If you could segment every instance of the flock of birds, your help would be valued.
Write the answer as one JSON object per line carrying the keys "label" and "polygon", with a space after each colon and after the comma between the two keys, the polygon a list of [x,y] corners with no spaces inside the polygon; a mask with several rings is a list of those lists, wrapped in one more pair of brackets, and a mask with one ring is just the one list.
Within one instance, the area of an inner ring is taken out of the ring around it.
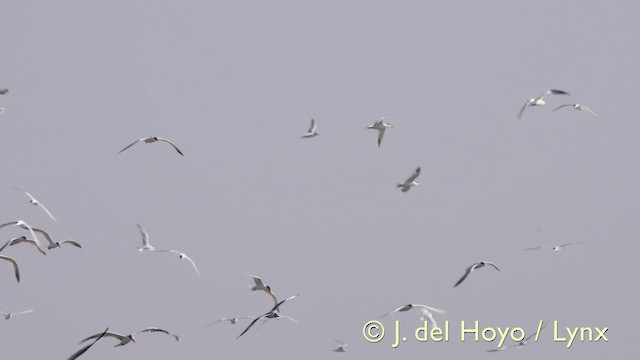
{"label": "flock of birds", "polygon": [[[247,318],[252,320],[236,338],[242,337],[256,324],[264,325],[268,320],[285,318],[297,324],[294,318],[280,313],[281,306],[286,302],[299,297],[299,293],[279,301],[269,285],[265,285],[260,276],[248,275],[254,281],[250,288],[251,292],[262,291],[272,300],[273,306],[267,311],[256,316],[241,316],[218,319],[206,325],[208,327],[224,321],[234,325]],[[11,226],[28,231],[30,238],[25,235],[8,240],[0,248],[0,253],[8,247],[22,244],[29,245],[42,254],[46,256],[45,246],[40,242],[39,235],[45,238],[48,244],[46,250],[52,250],[66,244],[82,249],[80,244],[73,240],[54,241],[48,232],[39,228],[33,227],[22,219],[1,224],[0,229]],[[68,358],[68,360],[74,360],[83,354],[98,341],[106,337],[114,338],[119,341],[115,348],[136,342],[136,335],[142,333],[161,333],[171,336],[178,342],[181,337],[166,330],[156,327],[147,327],[126,335],[109,331],[108,328],[101,332],[82,339],[80,344],[93,340]],[[179,259],[189,262],[195,273],[200,277],[200,273],[193,259],[181,251],[170,249],[157,249],[152,245],[148,233],[137,223],[143,244],[137,248],[139,252],[152,253],[169,253],[178,255]],[[406,304],[380,316],[382,318],[397,313],[416,309],[420,311],[420,321],[428,321],[432,327],[438,327],[433,313],[444,314],[444,310],[421,304]],[[567,91],[551,89],[538,96],[528,99],[517,114],[517,118],[521,119],[527,108],[544,106],[547,102],[544,97],[548,95],[570,95]],[[184,156],[183,152],[169,139],[153,136],[140,138],[131,143],[118,152],[119,154],[139,143],[152,143],[159,142],[169,144],[179,155]],[[467,279],[471,273],[484,267],[491,267],[500,272],[497,265],[489,261],[479,261],[466,268],[463,274],[453,286],[455,288]],[[366,128],[378,131],[377,142],[380,148],[386,130],[394,127],[384,117]],[[413,187],[420,185],[416,180],[420,174],[422,168],[418,167],[404,182],[397,184],[397,188],[406,193]],[[19,188],[14,188],[26,195],[31,205],[38,207],[53,221],[57,221],[51,211],[31,194]],[[557,106],[553,111],[565,108],[586,112],[596,117],[599,116],[584,104],[568,103]],[[574,242],[557,245],[545,245],[522,249],[526,251],[549,248],[556,253],[567,246],[582,244],[586,242]],[[12,264],[16,280],[20,282],[20,273],[18,263],[14,258],[1,254],[0,259]],[[310,128],[300,137],[311,138],[318,136],[316,120],[311,119]],[[493,352],[525,346],[531,336],[516,344],[486,351]],[[7,321],[14,316],[32,313],[32,309],[11,313],[0,312]],[[333,352],[346,352],[349,346],[343,341],[335,340],[338,344]],[[0,89],[0,96],[7,94],[9,89]],[[5,110],[0,106],[0,113]]]}

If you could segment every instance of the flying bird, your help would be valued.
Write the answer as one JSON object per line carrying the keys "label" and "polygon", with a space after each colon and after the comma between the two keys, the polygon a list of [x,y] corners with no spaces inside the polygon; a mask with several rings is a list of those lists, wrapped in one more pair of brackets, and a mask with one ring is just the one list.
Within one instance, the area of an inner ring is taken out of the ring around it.
{"label": "flying bird", "polygon": [[336,349],[334,349],[331,351],[338,352],[346,352],[347,350],[348,345],[346,343],[339,340],[335,340],[335,342],[337,342],[339,344]]}
{"label": "flying bird", "polygon": [[431,325],[434,328],[438,327],[438,325],[434,317],[432,312],[427,308],[420,308],[422,314],[420,317],[420,321],[428,321]]}
{"label": "flying bird", "polygon": [[138,251],[154,251],[155,248],[151,245],[150,246],[149,238],[149,234],[138,224],[136,224],[139,229],[140,232],[142,237],[142,243],[143,243],[142,247],[137,247]]}
{"label": "flying bird", "polygon": [[179,154],[184,156],[184,155],[180,149],[173,143],[169,140],[164,138],[158,137],[152,136],[154,137],[146,137],[135,141],[120,151],[119,150],[118,154],[121,153],[131,147],[137,143],[141,142],[148,143],[152,143],[160,141],[163,142],[170,144]]}
{"label": "flying bird", "polygon": [[3,249],[8,246],[12,246],[17,244],[24,243],[30,244],[34,246],[39,251],[44,255],[46,256],[46,253],[40,248],[38,246],[35,241],[31,239],[28,239],[24,236],[20,236],[22,237],[14,238],[8,241],[1,247],[0,246],[0,251],[1,253]]}
{"label": "flying bird", "polygon": [[176,250],[155,250],[155,252],[170,252],[179,255],[179,259],[182,260],[186,259],[189,263],[190,262],[195,271],[198,276],[200,276],[200,273],[194,261],[188,256],[186,254]]}
{"label": "flying bird", "polygon": [[156,327],[148,327],[128,335],[124,335],[112,332],[108,332],[100,333],[90,336],[80,341],[82,343],[91,339],[97,338],[103,336],[114,337],[121,342],[113,347],[123,346],[131,342],[136,342],[135,335],[139,333],[150,332],[160,332],[174,337],[176,341],[179,341],[180,337],[167,331]]}
{"label": "flying bird", "polygon": [[561,250],[566,246],[582,244],[587,243],[586,241],[582,241],[580,242],[576,242],[568,243],[560,245],[548,245],[540,246],[524,249],[522,250],[525,251],[534,250],[539,249],[548,248],[552,249],[553,252],[557,252]]}
{"label": "flying bird", "polygon": [[78,358],[79,356],[83,354],[99,340],[107,333],[109,328],[106,328],[104,332],[99,335],[94,341],[79,350],[68,358],[67,360],[74,360]]}
{"label": "flying bird", "polygon": [[513,345],[487,350],[487,352],[495,352],[504,350],[512,348],[520,348],[528,344],[528,341],[533,337],[537,335],[541,330],[545,328],[547,324],[545,322],[540,329],[527,337],[521,341]]}
{"label": "flying bird", "polygon": [[261,319],[265,318],[270,319],[274,318],[278,318],[280,317],[279,312],[279,308],[283,303],[296,297],[300,295],[301,294],[296,294],[281,301],[275,304],[275,305],[271,310],[256,318],[251,322],[237,338],[238,338],[245,334],[255,323]]}
{"label": "flying bird", "polygon": [[310,138],[319,135],[316,131],[317,127],[316,123],[315,125],[315,121],[312,117],[311,122],[311,124],[309,130],[301,137],[304,138]]}
{"label": "flying bird", "polygon": [[44,236],[47,241],[49,242],[48,249],[50,250],[56,248],[61,247],[62,244],[67,243],[81,249],[81,245],[77,242],[69,239],[58,242],[54,241],[53,240],[49,234],[45,231],[41,229],[37,228],[33,227],[35,228],[32,228],[34,232],[38,233]]}
{"label": "flying bird", "polygon": [[0,311],[0,314],[5,317],[5,320],[9,320],[10,319],[14,316],[33,312],[34,310],[32,309],[27,310],[13,313],[7,313]]}
{"label": "flying bird", "polygon": [[405,312],[415,308],[416,309],[424,309],[435,312],[443,314],[446,313],[442,310],[441,310],[428,306],[420,304],[408,304],[403,306],[402,306],[395,309],[387,313],[380,316],[379,318],[382,318],[397,312]]}
{"label": "flying bird", "polygon": [[419,166],[405,181],[405,182],[401,184],[397,184],[398,189],[400,187],[402,192],[406,192],[410,190],[412,188],[411,187],[420,185],[420,183],[414,180],[420,175],[421,168]]}
{"label": "flying bird", "polygon": [[536,97],[528,99],[524,106],[520,110],[518,114],[518,119],[522,118],[523,113],[527,107],[542,106],[546,104],[544,98],[547,94],[562,95],[571,95],[567,92],[562,90],[551,89]]}
{"label": "flying bird", "polygon": [[270,286],[264,284],[261,278],[257,276],[251,275],[246,275],[252,278],[254,282],[254,285],[249,289],[253,292],[258,291],[264,291],[274,302],[274,304],[277,304],[277,299],[275,295],[272,291],[270,287]]}
{"label": "flying bird", "polygon": [[500,271],[500,269],[494,264],[495,263],[482,261],[474,264],[466,268],[464,275],[458,280],[454,286],[455,287],[456,287],[464,281],[470,273],[477,269],[481,268],[487,265],[491,266],[497,270]]}
{"label": "flying bird", "polygon": [[382,139],[387,128],[392,128],[393,126],[392,124],[384,122],[385,118],[386,117],[382,117],[381,119],[377,121],[372,125],[368,126],[367,129],[374,129],[378,131],[378,146],[380,147]]}
{"label": "flying bird", "polygon": [[576,103],[572,104],[564,104],[559,106],[552,110],[554,111],[566,107],[570,107],[573,109],[581,111],[586,111],[596,117],[598,117],[598,115],[589,108],[587,106]]}
{"label": "flying bird", "polygon": [[31,234],[36,245],[41,252],[44,252],[38,238],[37,237],[35,233],[33,228],[23,220],[19,220],[15,221],[6,223],[0,225],[0,229],[1,228],[12,225],[16,227],[20,227],[20,228],[29,230]]}
{"label": "flying bird", "polygon": [[242,317],[224,318],[220,319],[213,322],[207,325],[204,326],[207,327],[208,327],[222,321],[227,321],[231,324],[235,324],[239,321],[243,319],[252,318],[250,319],[255,319],[255,317],[251,316],[240,316]]}
{"label": "flying bird", "polygon": [[0,254],[0,259],[11,263],[14,269],[15,276],[18,283],[20,280],[20,276],[18,267],[17,263],[13,258],[1,255]]}
{"label": "flying bird", "polygon": [[38,206],[43,209],[46,213],[53,221],[57,221],[57,220],[47,208],[31,194],[30,193],[20,189],[20,188],[15,187],[13,188],[24,193],[28,197],[31,204],[35,206]]}

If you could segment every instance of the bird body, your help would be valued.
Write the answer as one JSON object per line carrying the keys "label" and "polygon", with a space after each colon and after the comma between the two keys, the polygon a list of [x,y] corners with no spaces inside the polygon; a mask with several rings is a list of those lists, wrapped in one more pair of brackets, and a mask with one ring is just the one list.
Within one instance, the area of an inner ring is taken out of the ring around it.
{"label": "bird body", "polygon": [[319,135],[316,131],[317,127],[316,123],[315,125],[315,121],[312,117],[311,122],[311,124],[309,129],[303,136],[302,134],[302,138],[310,138]]}
{"label": "bird body", "polygon": [[372,125],[368,126],[367,129],[373,129],[378,131],[378,146],[380,147],[384,134],[387,128],[392,128],[393,126],[392,124],[384,122],[385,118],[386,117],[382,117],[381,119],[377,121]]}

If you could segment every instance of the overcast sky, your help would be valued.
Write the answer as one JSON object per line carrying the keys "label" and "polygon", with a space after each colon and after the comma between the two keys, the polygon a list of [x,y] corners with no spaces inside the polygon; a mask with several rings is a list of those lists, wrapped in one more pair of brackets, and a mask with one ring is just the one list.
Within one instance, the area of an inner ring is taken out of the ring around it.
{"label": "overcast sky", "polygon": [[[125,334],[153,325],[181,335],[180,343],[160,334],[139,334],[137,343],[113,349],[116,339],[101,339],[82,359],[190,359],[276,357],[286,359],[344,357],[363,359],[420,358],[619,358],[638,353],[634,319],[638,301],[640,185],[638,97],[640,90],[640,2],[631,1],[114,1],[7,1],[0,9],[0,86],[10,90],[0,98],[4,171],[0,179],[0,223],[22,219],[49,232],[57,240],[74,239],[83,245],[50,250],[46,257],[21,244],[1,252],[18,260],[23,279],[17,284],[8,263],[0,262],[0,311],[36,310],[0,323],[1,359],[65,359],[79,348],[78,341],[107,328]],[[522,327],[529,336],[541,320],[557,320],[560,327],[608,327],[607,342],[553,342],[553,327],[544,329],[537,343],[499,353],[486,353],[498,344],[459,340],[460,321],[493,328]],[[361,331],[366,322],[409,302],[447,310],[435,319],[450,324],[450,342],[416,342],[411,332],[421,324],[415,311],[382,318],[388,335],[376,345],[365,341]],[[273,304],[264,293],[249,293],[247,273],[262,276],[279,298],[302,293],[280,309],[300,323],[274,320],[235,339],[248,322],[203,327],[218,318],[265,313]],[[141,242],[136,223],[143,225],[157,248],[182,250],[195,260],[202,276],[171,253],[138,253]],[[521,121],[515,117],[526,100],[554,87],[572,94],[547,96],[547,106],[526,109]],[[120,154],[116,153],[136,139],[148,136],[169,137],[184,153],[184,158],[165,144],[138,144]],[[494,261],[502,270],[481,269],[453,288],[466,267],[480,260]],[[378,148],[376,131],[365,128],[383,116],[393,125]],[[47,206],[60,221],[53,222],[13,186],[29,191]],[[420,165],[420,185],[403,194],[395,187]],[[554,254],[551,250],[522,251],[529,247],[587,241]],[[399,320],[409,340],[393,350],[394,320]],[[585,103],[600,117],[569,109],[550,110],[567,103]],[[0,242],[26,234],[20,229],[2,228]],[[349,343],[349,353],[332,353],[335,338]],[[313,117],[320,136],[301,140]]]}

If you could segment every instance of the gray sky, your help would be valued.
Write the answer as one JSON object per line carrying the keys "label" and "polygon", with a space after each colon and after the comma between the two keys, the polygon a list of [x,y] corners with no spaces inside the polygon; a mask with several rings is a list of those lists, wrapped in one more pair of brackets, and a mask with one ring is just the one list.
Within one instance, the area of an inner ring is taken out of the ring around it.
{"label": "gray sky", "polygon": [[[557,320],[561,327],[608,327],[608,342],[575,342],[570,349],[553,339],[552,327],[545,328],[538,343],[508,352],[523,359],[567,357],[589,359],[637,354],[633,321],[638,300],[639,131],[636,104],[640,86],[638,3],[630,1],[496,1],[492,2],[410,1],[136,1],[87,2],[83,1],[6,1],[0,12],[0,86],[11,90],[0,99],[4,172],[0,180],[1,222],[23,219],[50,232],[55,239],[76,239],[84,248],[53,249],[46,257],[20,245],[2,251],[18,260],[23,280],[17,285],[8,264],[0,264],[1,311],[37,310],[0,323],[2,359],[64,359],[78,349],[77,341],[106,328],[126,334],[150,325],[165,328],[182,336],[180,343],[157,334],[141,334],[137,343],[114,349],[115,339],[100,340],[82,359],[207,359],[216,356],[324,359],[343,356],[373,359],[428,356],[497,358],[510,355],[485,353],[497,344],[459,340],[460,321],[480,321],[481,327],[521,327],[529,334],[540,320]],[[451,340],[447,343],[409,341],[392,350],[394,319],[408,332],[420,325],[417,313],[402,313],[383,319],[388,335],[376,345],[366,342],[361,333],[365,322],[406,303],[422,303],[446,310]],[[244,324],[202,326],[221,317],[262,314],[272,306],[265,294],[248,292],[246,274],[260,274],[279,297],[303,293],[280,309],[300,322],[272,321],[236,340]],[[203,277],[170,254],[137,253],[141,241],[135,223],[143,224],[156,247],[182,250],[196,260]],[[549,96],[547,106],[527,109],[521,121],[515,117],[525,100],[553,87],[569,91],[572,96]],[[184,158],[164,144],[140,144],[116,156],[133,139],[155,135],[171,139],[184,151]],[[452,288],[467,266],[481,260],[494,261],[502,270],[481,269],[456,288]],[[364,129],[384,115],[394,125],[378,149],[375,131]],[[404,194],[395,188],[419,165],[422,185]],[[54,223],[12,186],[32,192],[60,221]],[[557,253],[521,249],[576,241],[589,242]],[[583,102],[601,117],[571,110],[550,112],[556,105]],[[320,136],[301,140],[311,117],[316,119]],[[350,343],[348,354],[331,353],[336,338]],[[25,232],[3,228],[2,242]]]}

